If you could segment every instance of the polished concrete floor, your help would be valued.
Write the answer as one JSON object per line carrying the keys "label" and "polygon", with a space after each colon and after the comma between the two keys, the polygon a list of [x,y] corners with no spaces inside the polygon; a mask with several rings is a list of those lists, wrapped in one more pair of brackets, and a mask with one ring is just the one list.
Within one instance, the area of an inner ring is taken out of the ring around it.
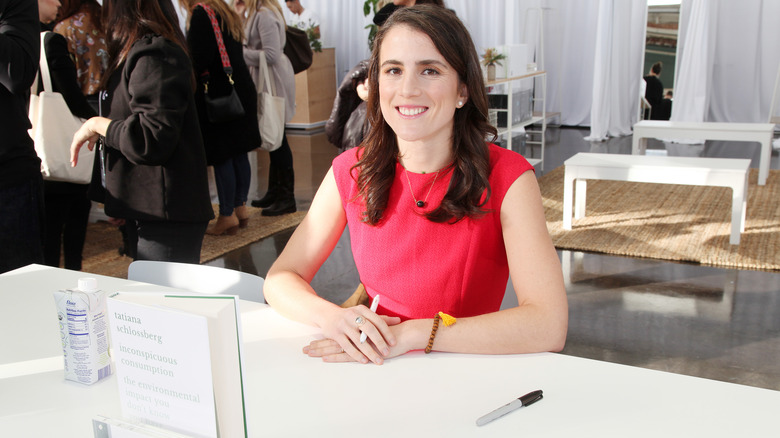
{"label": "polished concrete floor", "polygon": [[[619,257],[590,253],[559,251],[567,287],[570,309],[569,332],[564,354],[595,359],[771,389],[780,391],[780,273],[727,269],[655,260]],[[294,154],[296,177],[296,196],[299,208],[306,209],[338,149],[328,143],[323,132],[287,131]],[[589,130],[576,128],[551,128],[547,132],[544,169],[549,171],[577,152],[631,153],[631,136],[598,143],[585,141]],[[359,280],[349,248],[348,236],[344,235],[331,256],[319,272],[313,283],[315,290],[327,299],[338,303],[353,291]],[[210,263],[264,276],[292,233],[286,231],[232,252]],[[675,155],[694,155],[752,159],[752,167],[758,167],[759,145],[754,143],[708,142],[704,145],[686,146],[650,141],[649,148]],[[778,153],[773,151],[771,169],[780,169]],[[540,157],[539,146],[523,151],[529,156]],[[514,305],[510,285],[504,306]],[[516,137],[512,149],[520,150],[524,144]]]}

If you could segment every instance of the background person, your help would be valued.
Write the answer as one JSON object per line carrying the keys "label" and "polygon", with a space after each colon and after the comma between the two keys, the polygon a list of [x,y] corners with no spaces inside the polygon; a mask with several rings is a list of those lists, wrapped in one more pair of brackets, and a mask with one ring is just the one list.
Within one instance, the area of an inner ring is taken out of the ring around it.
{"label": "background person", "polygon": [[672,111],[673,97],[673,90],[667,90],[662,100],[660,105],[660,109],[659,120],[670,120]]}
{"label": "background person", "polygon": [[[44,185],[45,219],[45,230],[43,247],[45,265],[59,267],[62,252],[65,269],[82,270],[82,255],[85,242],[91,202],[87,195],[88,184],[82,184],[45,180]],[[53,91],[61,93],[72,114],[83,119],[88,119],[98,114],[89,103],[82,91],[84,89],[78,80],[77,69],[73,59],[80,59],[77,53],[71,54],[69,41],[61,34],[49,31],[44,38],[45,52],[52,82]],[[61,9],[60,0],[38,0],[41,32],[50,30],[50,24],[58,17],[79,9],[81,2],[65,0],[67,9]],[[91,22],[81,16],[82,24]],[[40,81],[38,92],[43,91],[43,85]],[[99,4],[95,17],[99,20]]]}
{"label": "background person", "polygon": [[313,28],[314,35],[318,40],[321,36],[320,29],[320,20],[316,13],[315,13],[309,8],[304,8],[300,2],[300,0],[285,0],[286,5],[291,13],[292,17],[289,24],[305,31],[310,28]]}
{"label": "background person", "polygon": [[40,47],[40,25],[37,2],[26,0],[0,0],[0,139],[0,230],[0,273],[33,263],[43,262],[42,243],[44,213],[42,189],[41,162],[35,151],[33,141],[27,131],[32,127],[28,117],[30,90],[38,70]]}
{"label": "background person", "polygon": [[[206,111],[204,85],[199,83],[195,96],[208,165],[213,165],[219,203],[219,216],[215,224],[207,229],[206,233],[214,235],[235,234],[239,227],[246,227],[249,219],[249,213],[245,205],[250,184],[251,174],[247,152],[256,149],[261,143],[257,118],[257,93],[251,76],[243,57],[242,43],[244,38],[243,24],[234,10],[222,0],[179,0],[181,6],[188,13],[187,40],[195,75],[200,79],[205,72],[208,76],[209,93],[214,96],[227,96],[234,87],[244,109],[244,117],[229,122],[215,123],[209,121]],[[230,84],[224,72],[213,28],[207,13],[198,3],[204,3],[212,9],[221,28],[222,38],[233,72],[232,77],[234,84]]]}
{"label": "background person", "polygon": [[82,92],[97,114],[98,108],[98,93],[100,84],[109,62],[105,34],[101,19],[102,9],[97,0],[61,0],[61,7],[58,19],[54,28],[55,32],[64,36],[68,43],[68,48],[76,68],[77,80],[81,87]]}
{"label": "background person", "polygon": [[[362,146],[337,156],[314,199],[311,208],[268,273],[263,293],[270,304],[285,316],[321,328],[324,339],[313,341],[303,352],[328,361],[353,361],[382,363],[384,359],[427,347],[435,334],[434,348],[440,351],[493,354],[557,351],[563,348],[567,327],[567,303],[560,264],[548,233],[538,185],[531,165],[519,154],[485,142],[486,137],[497,133],[487,120],[487,101],[479,59],[468,31],[453,13],[441,7],[425,5],[398,9],[378,31],[369,69],[368,118],[372,127]],[[334,247],[347,224],[358,273],[369,297],[382,296],[377,314],[362,305],[344,308],[318,297],[309,283]],[[510,272],[519,306],[499,311]],[[434,331],[432,319],[440,310],[457,318],[457,324]],[[359,343],[360,330],[366,333],[371,342]]]}
{"label": "background person", "polygon": [[[254,79],[257,80],[260,67],[260,57],[264,56],[276,87],[276,95],[285,98],[285,123],[289,122],[295,114],[295,84],[293,68],[283,50],[286,40],[286,27],[281,6],[277,0],[233,0],[233,4],[240,16],[244,19],[246,39],[244,50],[244,58]],[[270,154],[268,192],[258,200],[252,201],[252,205],[263,209],[262,216],[275,216],[295,212],[293,156],[285,133],[280,147]],[[264,83],[254,83],[259,92],[264,90]]]}
{"label": "background person", "polygon": [[[105,32],[102,25],[102,6],[95,0],[61,0],[62,5],[53,31],[65,37],[71,57],[76,67],[76,76],[82,92],[86,97],[87,101],[98,116],[99,114],[99,88],[109,63]],[[109,217],[108,222],[117,226],[122,235],[123,244],[119,249],[120,255],[135,256],[134,243],[129,241],[126,222],[122,219]]]}
{"label": "background person", "polygon": [[[103,82],[107,95],[104,102],[108,109],[108,117],[89,118],[74,136],[71,151],[72,161],[76,162],[79,150],[86,143],[91,149],[101,137],[102,143],[99,153],[104,155],[105,192],[103,200],[107,216],[127,219],[130,240],[137,242],[135,259],[199,263],[203,236],[208,222],[213,216],[209,195],[205,156],[193,94],[195,87],[191,61],[170,0],[105,0],[103,6],[110,58],[109,68]],[[93,180],[93,187],[102,182]]]}
{"label": "background person", "polygon": [[662,70],[662,62],[659,61],[653,64],[648,75],[643,78],[646,83],[645,97],[651,106],[650,119],[653,120],[661,120],[662,115],[661,104],[663,100],[663,93],[664,87],[659,77]]}

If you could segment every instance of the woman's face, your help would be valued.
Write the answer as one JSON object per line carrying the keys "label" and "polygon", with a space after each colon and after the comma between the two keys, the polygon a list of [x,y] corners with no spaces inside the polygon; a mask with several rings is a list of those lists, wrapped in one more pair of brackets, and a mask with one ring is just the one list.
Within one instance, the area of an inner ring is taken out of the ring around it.
{"label": "woman's face", "polygon": [[451,141],[455,110],[465,103],[467,94],[465,85],[461,84],[457,73],[438,51],[429,37],[425,34],[403,25],[399,25],[390,30],[385,36],[379,51],[379,91],[380,107],[384,118],[401,141]]}
{"label": "woman's face", "polygon": [[59,8],[61,4],[59,0],[38,0],[39,10],[39,18],[40,22],[45,23],[50,23],[56,19]]}

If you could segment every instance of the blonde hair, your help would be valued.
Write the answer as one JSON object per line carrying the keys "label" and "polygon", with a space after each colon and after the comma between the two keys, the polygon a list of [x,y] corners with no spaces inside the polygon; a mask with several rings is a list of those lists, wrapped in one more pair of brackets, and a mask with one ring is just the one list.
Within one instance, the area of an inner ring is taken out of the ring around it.
{"label": "blonde hair", "polygon": [[[247,15],[246,17],[240,17],[245,21],[249,21],[257,12],[260,8],[265,7],[275,12],[281,20],[286,26],[283,10],[278,0],[243,0],[246,7]],[[231,6],[235,7],[236,0],[231,0]]]}
{"label": "blonde hair", "polygon": [[192,11],[198,3],[203,3],[211,7],[221,19],[221,28],[223,32],[227,32],[236,41],[243,42],[244,36],[244,30],[242,20],[233,8],[229,6],[222,0],[178,0],[181,7],[187,11],[187,19],[186,28],[189,29],[190,21],[192,15]]}

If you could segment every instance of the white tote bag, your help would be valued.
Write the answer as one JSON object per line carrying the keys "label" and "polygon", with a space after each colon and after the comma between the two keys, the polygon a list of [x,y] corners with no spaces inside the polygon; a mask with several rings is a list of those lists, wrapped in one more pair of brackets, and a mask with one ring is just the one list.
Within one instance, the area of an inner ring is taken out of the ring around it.
{"label": "white tote bag", "polygon": [[[276,150],[281,146],[285,127],[285,109],[286,103],[285,98],[276,96],[276,90],[274,80],[268,68],[266,59],[264,54],[260,54],[260,67],[258,74],[264,78],[258,78],[257,84],[258,92],[258,118],[260,134],[262,139],[262,143],[261,148],[270,152]],[[261,86],[265,83],[265,87]]]}
{"label": "white tote bag", "polygon": [[70,158],[70,148],[74,134],[83,125],[83,120],[72,115],[62,95],[53,91],[51,79],[44,47],[45,31],[41,36],[40,75],[43,82],[43,90],[40,94],[36,94],[38,87],[38,77],[34,82],[32,90],[28,115],[33,127],[28,131],[35,144],[35,150],[41,161],[41,171],[45,180],[61,181],[84,184],[91,182],[94,152],[85,147],[81,149],[77,167],[71,167]]}

